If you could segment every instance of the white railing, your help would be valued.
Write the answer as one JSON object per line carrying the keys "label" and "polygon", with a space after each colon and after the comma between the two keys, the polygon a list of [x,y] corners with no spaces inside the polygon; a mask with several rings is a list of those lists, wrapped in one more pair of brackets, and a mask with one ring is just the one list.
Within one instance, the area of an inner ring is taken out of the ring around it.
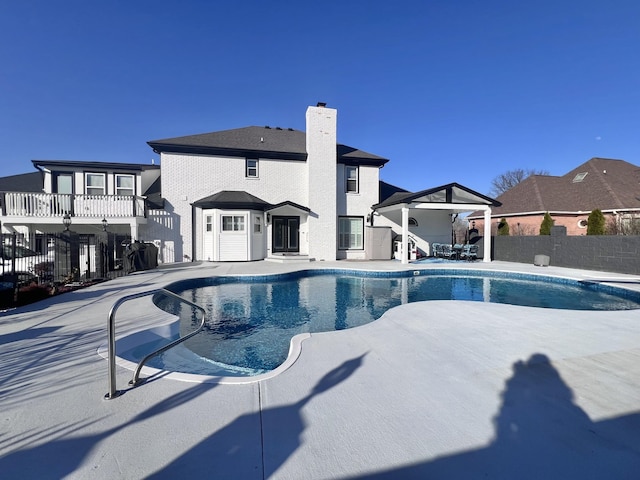
{"label": "white railing", "polygon": [[76,217],[145,217],[144,197],[120,195],[83,195],[55,194],[20,192],[5,192],[3,214],[7,216],[52,217],[62,217],[67,213]]}

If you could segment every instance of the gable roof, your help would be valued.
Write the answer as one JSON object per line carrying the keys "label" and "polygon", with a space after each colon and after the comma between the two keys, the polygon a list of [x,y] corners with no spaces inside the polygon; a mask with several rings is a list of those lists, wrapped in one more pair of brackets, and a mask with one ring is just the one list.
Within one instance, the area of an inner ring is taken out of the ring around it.
{"label": "gable roof", "polygon": [[11,192],[43,192],[43,176],[42,172],[33,172],[31,173],[21,174],[4,177],[0,177],[0,191]]}
{"label": "gable roof", "polygon": [[496,200],[472,190],[457,183],[452,183],[428,189],[413,193],[411,192],[398,192],[394,193],[385,200],[372,207],[374,209],[378,209],[395,205],[415,203],[439,203],[468,205],[472,204],[497,206],[501,204]]}
{"label": "gable roof", "polygon": [[[499,216],[532,213],[555,212],[589,212],[593,210],[640,209],[640,167],[622,160],[593,158],[562,176],[532,175],[498,197],[503,206],[493,209],[492,216]],[[481,215],[481,212],[475,212],[468,217]]]}
{"label": "gable roof", "polygon": [[[146,143],[157,153],[167,152],[176,153],[187,153],[209,155],[224,155],[242,157],[253,157],[303,161],[307,160],[306,143],[306,134],[301,131],[289,128],[251,126],[242,128],[150,141]],[[337,162],[354,165],[365,165],[382,166],[389,160],[343,144],[337,144]]]}
{"label": "gable roof", "polygon": [[395,193],[408,193],[408,190],[401,188],[383,181],[379,181],[379,202],[383,202],[389,198],[389,197]]}

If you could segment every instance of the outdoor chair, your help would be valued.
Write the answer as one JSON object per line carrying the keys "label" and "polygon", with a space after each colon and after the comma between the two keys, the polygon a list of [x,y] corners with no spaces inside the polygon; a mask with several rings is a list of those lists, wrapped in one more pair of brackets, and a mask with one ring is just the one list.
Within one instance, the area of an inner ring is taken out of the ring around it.
{"label": "outdoor chair", "polygon": [[444,258],[448,258],[450,259],[455,256],[455,253],[451,245],[447,244],[443,244],[441,245],[442,253],[442,257]]}
{"label": "outdoor chair", "polygon": [[468,261],[472,261],[477,260],[478,245],[471,245],[467,244],[466,246],[465,244],[461,253],[461,259],[465,259]]}

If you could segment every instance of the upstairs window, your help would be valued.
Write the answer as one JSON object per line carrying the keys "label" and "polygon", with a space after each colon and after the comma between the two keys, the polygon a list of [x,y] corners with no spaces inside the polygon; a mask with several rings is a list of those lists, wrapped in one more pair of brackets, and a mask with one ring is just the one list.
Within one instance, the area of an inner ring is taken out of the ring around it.
{"label": "upstairs window", "polygon": [[131,196],[135,195],[134,184],[134,175],[116,174],[115,177],[116,195]]}
{"label": "upstairs window", "polygon": [[73,194],[73,173],[53,173],[54,178],[53,193],[66,194]]}
{"label": "upstairs window", "polygon": [[246,177],[249,178],[258,178],[258,160],[256,159],[246,159]]}
{"label": "upstairs window", "polygon": [[105,195],[106,191],[105,173],[85,173],[85,193],[88,195]]}
{"label": "upstairs window", "polygon": [[346,166],[346,193],[358,193],[358,166]]}

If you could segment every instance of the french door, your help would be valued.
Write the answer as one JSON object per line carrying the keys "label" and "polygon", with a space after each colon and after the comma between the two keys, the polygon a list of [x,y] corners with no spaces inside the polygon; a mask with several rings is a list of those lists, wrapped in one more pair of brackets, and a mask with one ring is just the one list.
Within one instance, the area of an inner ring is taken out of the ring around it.
{"label": "french door", "polygon": [[283,216],[274,216],[272,223],[272,249],[273,253],[299,253],[299,237],[300,217]]}

